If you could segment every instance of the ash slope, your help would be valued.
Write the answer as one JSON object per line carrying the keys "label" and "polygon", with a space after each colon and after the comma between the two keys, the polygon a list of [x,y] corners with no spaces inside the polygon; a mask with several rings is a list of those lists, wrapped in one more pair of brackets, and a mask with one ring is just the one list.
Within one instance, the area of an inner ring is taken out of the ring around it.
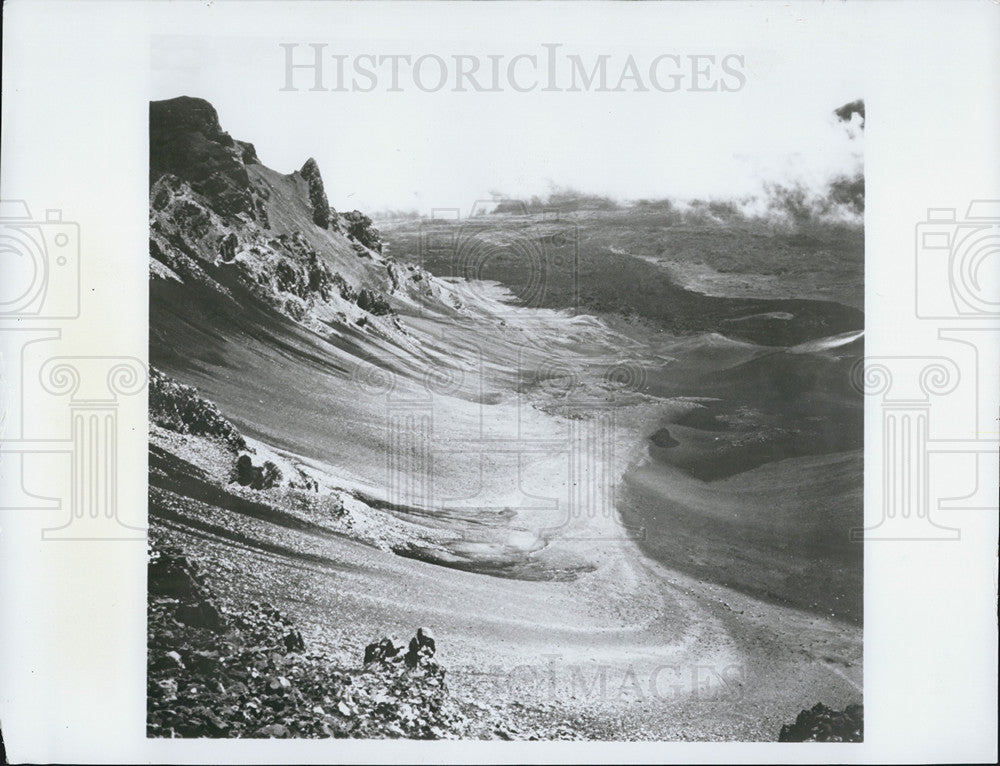
{"label": "ash slope", "polygon": [[[286,175],[260,165],[253,147],[225,135],[210,104],[185,98],[151,104],[150,361],[182,382],[195,385],[247,436],[257,455],[281,464],[288,484],[258,493],[262,502],[231,501],[226,451],[155,430],[150,523],[215,565],[220,587],[231,601],[268,600],[294,615],[318,646],[352,655],[371,635],[433,624],[457,694],[476,704],[523,705],[523,716],[566,716],[587,736],[686,739],[771,739],[780,723],[819,699],[838,708],[858,700],[860,679],[861,630],[792,598],[800,588],[786,576],[763,594],[720,576],[746,529],[722,525],[695,571],[645,558],[610,492],[614,479],[650,459],[647,439],[659,423],[673,423],[692,407],[668,384],[654,385],[685,354],[669,341],[662,370],[646,371],[651,347],[647,334],[551,307],[522,307],[501,284],[439,278],[415,264],[404,265],[381,252],[377,234],[360,214],[331,211],[315,162]],[[614,412],[615,426],[579,473],[570,466],[597,415]],[[581,476],[586,480],[585,496],[608,499],[591,513],[566,514]],[[758,570],[785,556],[779,544],[750,550]],[[822,322],[786,335],[788,343],[817,339],[832,327]],[[810,513],[787,491],[777,498],[779,514]],[[304,503],[294,483],[319,488],[322,503]],[[766,313],[745,300],[721,318]],[[427,441],[433,446],[433,486],[427,484]],[[816,583],[830,575],[825,571],[795,573]],[[385,456],[408,455],[387,474]],[[343,509],[344,516],[332,522],[327,506]],[[769,351],[755,345],[742,363]],[[695,477],[698,493],[715,489]],[[827,316],[815,305],[808,316]]]}
{"label": "ash slope", "polygon": [[641,414],[645,449],[624,474],[614,506],[627,525],[643,530],[642,550],[667,566],[765,598],[860,624],[863,616],[862,547],[850,537],[862,524],[863,399],[851,375],[864,353],[864,315],[856,308],[863,299],[863,231],[855,224],[819,220],[791,223],[780,218],[753,219],[734,214],[720,220],[686,215],[665,204],[593,210],[583,198],[550,214],[515,212],[484,214],[460,222],[395,220],[385,222],[393,253],[446,279],[496,279],[527,305],[589,312],[636,343],[634,348],[623,345],[623,357],[640,360],[638,367],[625,374],[654,407]]}

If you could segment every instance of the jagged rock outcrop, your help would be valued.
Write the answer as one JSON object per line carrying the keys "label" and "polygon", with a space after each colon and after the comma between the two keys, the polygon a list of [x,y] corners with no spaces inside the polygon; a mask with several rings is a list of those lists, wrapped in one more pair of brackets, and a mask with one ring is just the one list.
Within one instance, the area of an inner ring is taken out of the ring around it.
{"label": "jagged rock outcrop", "polygon": [[813,708],[801,711],[792,725],[782,725],[779,735],[779,742],[863,742],[863,706],[858,704],[848,705],[843,712],[832,709],[818,702]]}
{"label": "jagged rock outcrop", "polygon": [[381,254],[382,250],[381,234],[373,224],[371,218],[357,210],[338,213],[339,219],[345,226],[348,235],[365,247]]}
{"label": "jagged rock outcrop", "polygon": [[154,367],[149,368],[149,416],[151,421],[162,427],[181,433],[221,438],[232,451],[247,450],[246,441],[232,423],[224,417],[215,404],[200,396],[195,388],[176,382]]}
{"label": "jagged rock outcrop", "polygon": [[391,312],[391,308],[389,304],[382,295],[368,289],[362,289],[359,293],[357,299],[357,305],[362,309],[374,315],[378,316],[387,314]]}
{"label": "jagged rock outcrop", "polygon": [[403,646],[395,637],[387,636],[366,646],[364,654],[364,662],[367,666],[372,663],[390,664],[397,663],[402,663],[411,668],[432,663],[436,648],[433,633],[427,627],[420,627],[410,641],[407,651],[403,652]]}
{"label": "jagged rock outcrop", "polygon": [[244,215],[256,220],[257,214],[245,165],[245,145],[241,146],[221,128],[216,111],[208,102],[200,99],[183,96],[178,98],[150,103],[150,182],[151,186],[164,175],[171,174],[185,181],[197,192],[205,197],[216,212],[224,216]]}
{"label": "jagged rock outcrop", "polygon": [[150,103],[150,185],[149,240],[151,301],[178,302],[177,284],[214,292],[212,313],[243,314],[250,305],[279,313],[324,334],[339,323],[377,333],[406,333],[394,310],[394,300],[437,300],[441,297],[426,279],[419,285],[398,275],[369,216],[355,210],[341,215],[330,205],[318,164],[312,157],[293,173],[280,173],[261,164],[253,144],[234,139],[221,128],[215,108],[198,98],[183,97]]}
{"label": "jagged rock outcrop", "polygon": [[304,164],[300,171],[301,174],[308,184],[310,201],[313,213],[313,221],[322,228],[328,228],[330,223],[331,210],[322,179],[317,163],[313,158],[309,158]]}

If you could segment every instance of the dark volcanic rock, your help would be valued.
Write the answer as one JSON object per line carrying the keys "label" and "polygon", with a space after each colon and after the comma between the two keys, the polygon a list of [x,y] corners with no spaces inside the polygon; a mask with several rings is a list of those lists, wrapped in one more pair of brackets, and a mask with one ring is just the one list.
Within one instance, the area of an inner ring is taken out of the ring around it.
{"label": "dark volcanic rock", "polygon": [[380,662],[393,661],[401,659],[402,646],[397,644],[396,640],[392,637],[387,636],[376,642],[371,643],[366,646],[363,660],[366,665],[373,662]]}
{"label": "dark volcanic rock", "polygon": [[234,260],[236,255],[236,249],[238,242],[236,235],[231,232],[220,241],[219,248],[220,258],[226,262],[230,262]]}
{"label": "dark volcanic rock", "polygon": [[255,480],[255,472],[251,457],[245,454],[238,458],[235,469],[235,479],[241,486],[248,486]]}
{"label": "dark volcanic rock", "polygon": [[[227,420],[213,403],[200,396],[196,389],[176,382],[152,366],[149,371],[149,413],[151,421],[176,432],[221,437],[233,451],[248,448],[245,439],[231,423]],[[151,248],[156,244],[151,241]]]}
{"label": "dark volcanic rock", "polygon": [[[253,219],[257,216],[249,178],[245,167],[246,145],[240,146],[221,128],[216,111],[209,103],[201,99],[184,96],[164,101],[150,102],[150,186],[165,174],[172,174],[188,182],[194,190],[207,198],[215,211],[221,215],[232,216],[243,213]],[[250,146],[250,156],[256,157]]]}
{"label": "dark volcanic rock", "polygon": [[206,601],[195,604],[183,604],[177,609],[176,617],[178,621],[190,626],[217,629],[223,625],[223,620],[220,614],[213,604]]}
{"label": "dark volcanic rock", "polygon": [[322,228],[328,228],[330,221],[330,208],[323,182],[317,163],[313,158],[309,158],[305,163],[300,171],[303,177],[308,182],[310,202],[313,212],[313,221]]}
{"label": "dark volcanic rock", "polygon": [[410,641],[408,650],[404,658],[408,667],[415,667],[423,662],[431,660],[435,653],[435,643],[433,635],[429,629],[421,627]]}
{"label": "dark volcanic rock", "polygon": [[416,637],[419,645],[422,647],[428,647],[432,655],[435,650],[435,642],[433,634],[431,630],[421,626],[417,631]]}
{"label": "dark volcanic rock", "polygon": [[253,465],[252,458],[247,454],[243,454],[237,459],[233,474],[233,480],[242,486],[246,486],[256,490],[268,489],[278,485],[283,478],[281,471],[272,461],[265,461],[262,467]]}
{"label": "dark volcanic rock", "polygon": [[349,236],[353,238],[364,247],[382,253],[381,233],[373,224],[371,218],[360,211],[354,210],[337,214],[344,225]]}
{"label": "dark volcanic rock", "polygon": [[858,704],[848,705],[843,712],[836,711],[818,702],[812,709],[800,711],[794,724],[782,726],[779,735],[779,742],[863,742],[863,706]]}
{"label": "dark volcanic rock", "polygon": [[384,315],[390,313],[392,309],[384,297],[380,294],[366,288],[359,292],[357,300],[357,305],[362,309],[374,315]]}
{"label": "dark volcanic rock", "polygon": [[843,122],[849,122],[855,112],[864,120],[865,118],[865,103],[863,99],[859,99],[849,102],[834,110],[834,114]]}
{"label": "dark volcanic rock", "polygon": [[653,444],[661,448],[670,448],[679,445],[679,442],[673,438],[668,429],[662,427],[649,437]]}
{"label": "dark volcanic rock", "polygon": [[237,140],[235,143],[239,147],[244,164],[262,164],[257,156],[255,148],[252,143]]}
{"label": "dark volcanic rock", "polygon": [[[180,602],[176,608],[176,620],[187,625],[212,629],[218,629],[225,626],[225,620],[212,601],[211,592],[206,583],[205,578],[197,564],[186,559],[177,549],[167,549],[151,552],[148,565],[150,595],[168,598]],[[168,652],[167,656],[174,656],[177,652]],[[178,654],[176,661],[183,666]]]}
{"label": "dark volcanic rock", "polygon": [[429,628],[420,627],[417,631],[415,636],[410,639],[407,652],[403,653],[403,645],[391,637],[384,637],[378,641],[368,644],[365,649],[364,658],[365,666],[373,663],[382,664],[393,664],[403,661],[407,667],[413,668],[432,665],[435,652],[435,641],[432,633]]}

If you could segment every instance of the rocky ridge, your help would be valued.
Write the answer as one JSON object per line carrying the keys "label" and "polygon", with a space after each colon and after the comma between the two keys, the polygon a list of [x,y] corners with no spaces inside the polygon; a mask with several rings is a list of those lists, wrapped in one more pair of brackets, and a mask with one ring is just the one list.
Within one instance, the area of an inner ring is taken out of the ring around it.
{"label": "rocky ridge", "polygon": [[217,113],[207,101],[188,97],[150,103],[150,278],[205,286],[229,301],[240,303],[250,298],[320,332],[346,323],[389,336],[405,334],[393,303],[435,300],[434,279],[414,266],[401,267],[385,252],[381,236],[369,217],[358,211],[337,212],[331,205],[318,164],[310,157],[299,170],[286,175],[262,166],[252,144],[235,140],[221,128]]}

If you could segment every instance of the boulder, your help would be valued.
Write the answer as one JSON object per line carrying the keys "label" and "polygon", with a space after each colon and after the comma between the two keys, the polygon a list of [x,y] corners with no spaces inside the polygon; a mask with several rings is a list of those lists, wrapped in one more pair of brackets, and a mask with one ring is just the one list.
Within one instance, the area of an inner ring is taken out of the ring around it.
{"label": "boulder", "polygon": [[404,658],[408,667],[416,667],[422,663],[431,659],[435,653],[435,644],[433,635],[429,629],[421,627],[418,630],[416,635],[410,640],[408,650]]}
{"label": "boulder", "polygon": [[416,636],[419,646],[424,647],[429,647],[432,654],[435,650],[435,640],[432,632],[429,628],[423,627],[418,628]]}
{"label": "boulder", "polygon": [[402,650],[402,645],[397,643],[396,639],[387,635],[378,641],[367,645],[365,650],[364,659],[365,664],[373,662],[378,662],[397,661]]}
{"label": "boulder", "polygon": [[237,460],[233,473],[233,480],[241,485],[257,490],[267,489],[279,485],[283,478],[283,474],[276,464],[266,460],[262,466],[255,466],[249,454],[242,454]]}
{"label": "boulder", "polygon": [[681,443],[674,439],[667,428],[661,428],[649,437],[651,442],[658,447],[666,449],[677,446]]}
{"label": "boulder", "polygon": [[376,316],[389,314],[392,310],[387,300],[380,294],[364,287],[358,294],[357,304],[361,309]]}
{"label": "boulder", "polygon": [[818,702],[813,708],[801,711],[793,724],[783,725],[779,733],[779,742],[863,742],[863,707],[858,704],[850,705],[841,713]]}
{"label": "boulder", "polygon": [[235,260],[238,242],[236,235],[231,232],[221,240],[219,246],[219,254],[221,259],[225,262],[230,262]]}
{"label": "boulder", "polygon": [[235,477],[237,482],[242,486],[248,486],[253,482],[255,477],[254,468],[251,457],[246,454],[242,454],[237,460],[235,470]]}

